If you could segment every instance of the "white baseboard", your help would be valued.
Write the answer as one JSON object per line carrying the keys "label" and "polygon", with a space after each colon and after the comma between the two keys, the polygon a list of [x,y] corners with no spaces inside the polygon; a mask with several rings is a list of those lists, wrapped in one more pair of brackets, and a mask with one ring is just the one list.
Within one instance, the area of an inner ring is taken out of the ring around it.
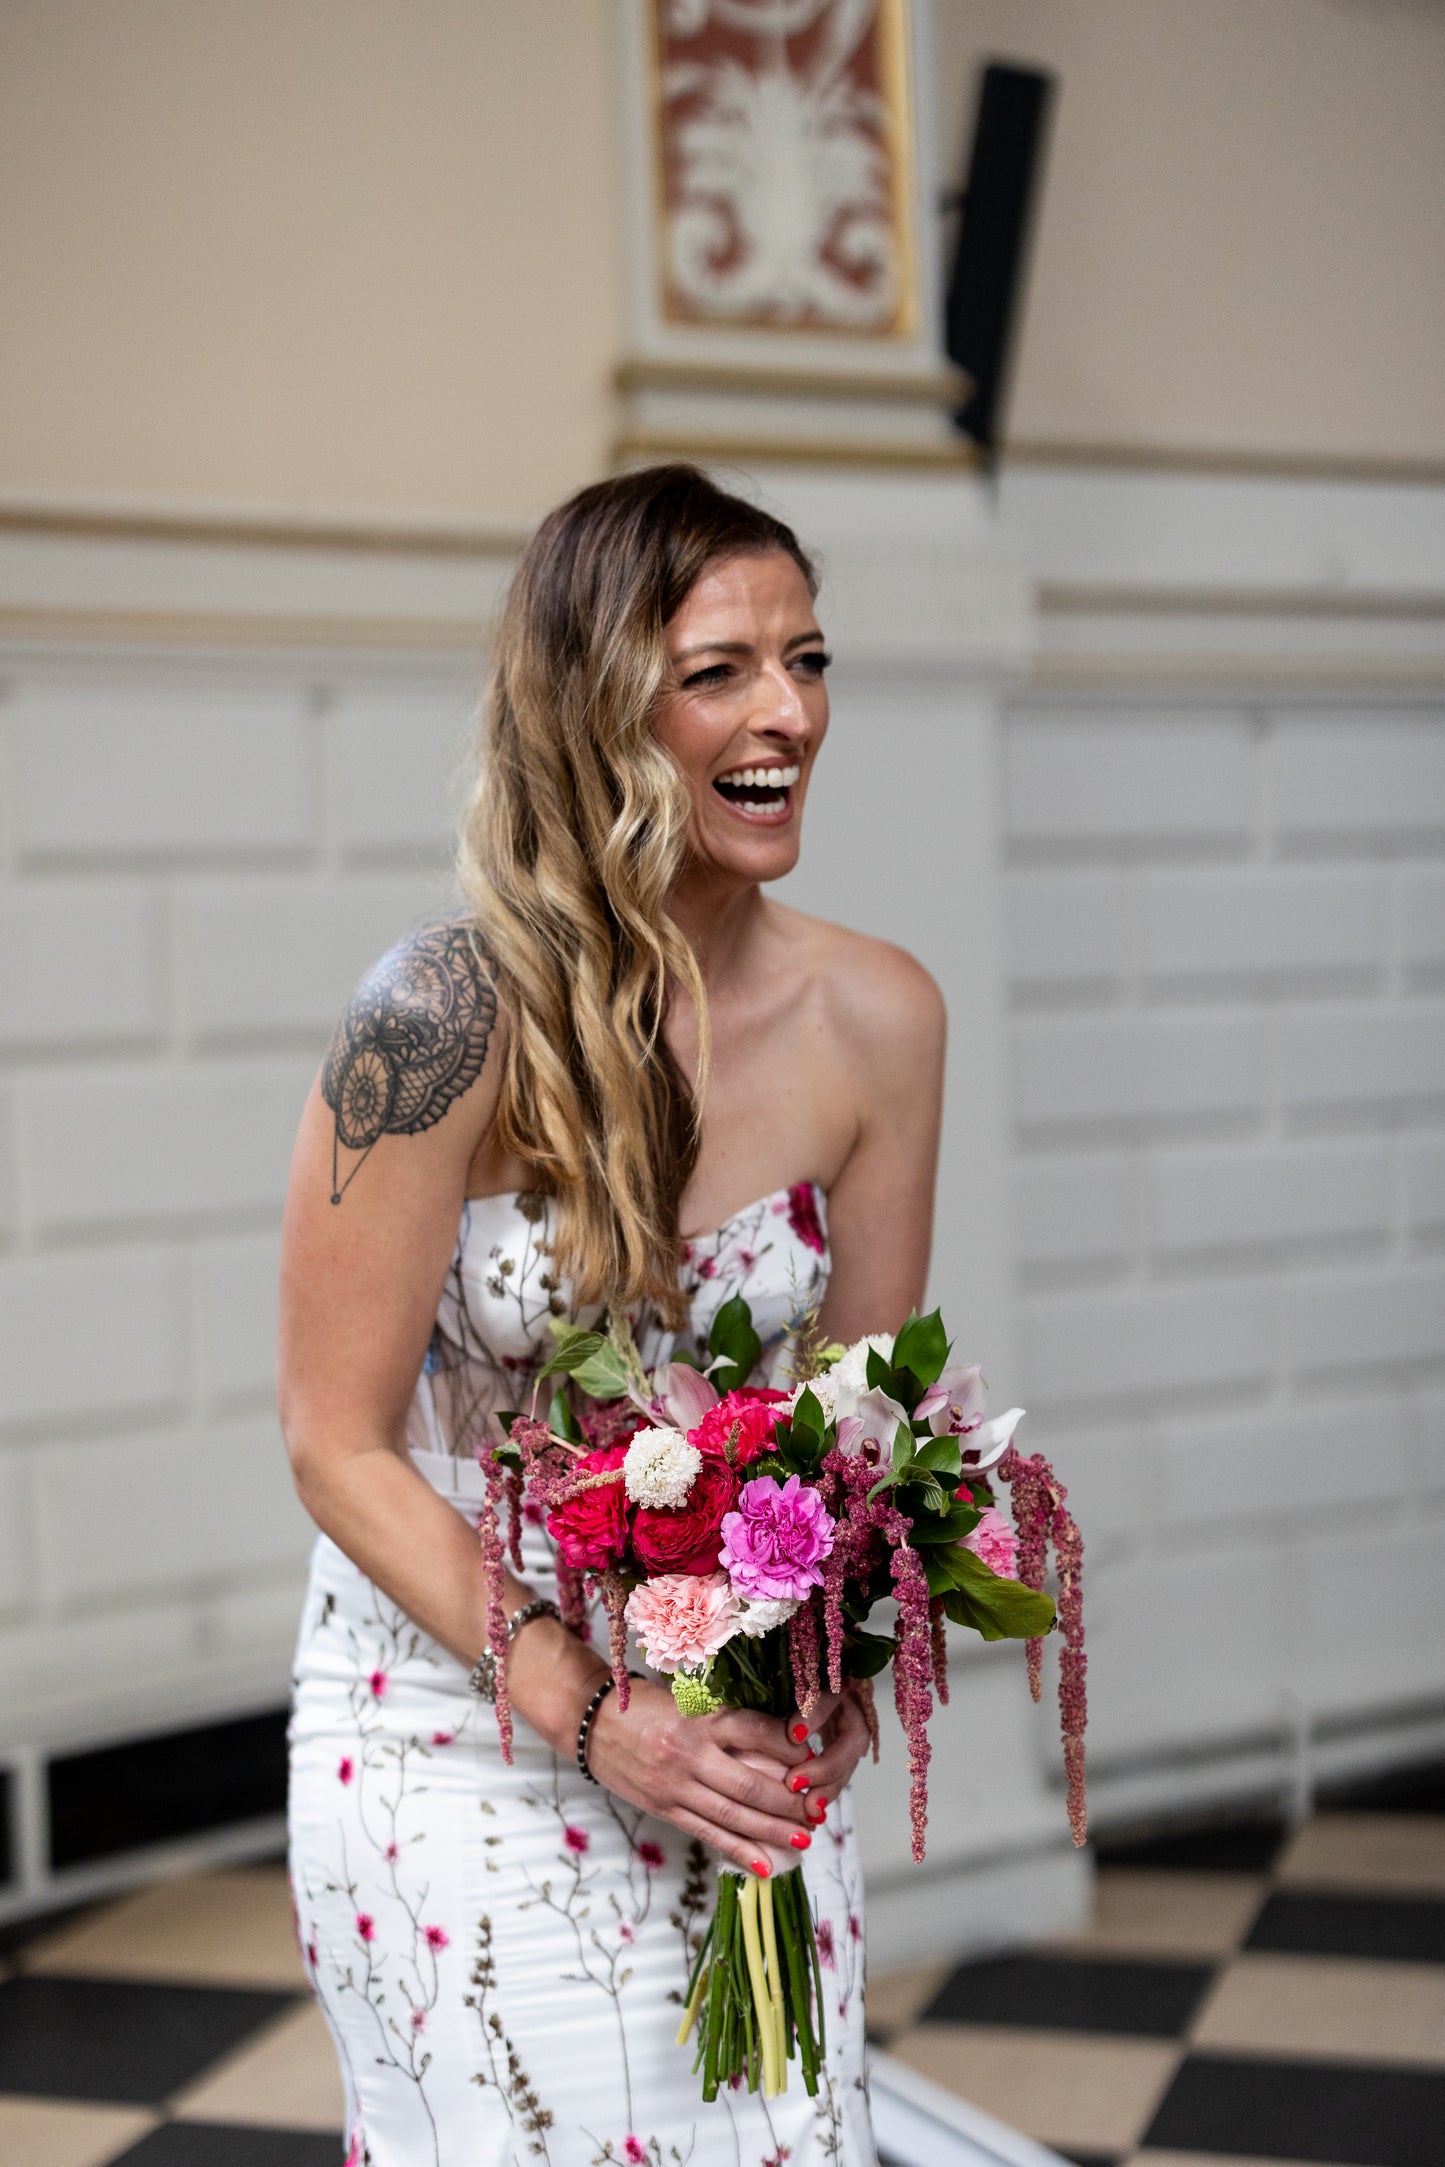
{"label": "white baseboard", "polygon": [[891,2167],[1065,2167],[1059,2155],[919,2075],[886,2053],[874,2052],[870,2058],[870,2093],[874,2130],[881,2159]]}

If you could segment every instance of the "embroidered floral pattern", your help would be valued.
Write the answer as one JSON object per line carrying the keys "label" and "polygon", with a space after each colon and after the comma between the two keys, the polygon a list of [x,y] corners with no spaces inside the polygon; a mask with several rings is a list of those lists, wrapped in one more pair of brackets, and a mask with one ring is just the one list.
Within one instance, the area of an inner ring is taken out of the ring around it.
{"label": "embroidered floral pattern", "polygon": [[[845,1793],[802,1867],[831,1965],[823,1974],[829,2052],[816,2101],[797,2084],[778,2101],[728,2094],[703,2109],[690,2059],[672,2035],[715,1894],[714,1860],[704,1847],[586,1783],[518,1721],[515,1767],[502,1766],[490,1711],[467,1692],[465,1672],[321,1538],[299,1642],[292,1736],[292,1882],[308,1976],[335,2038],[346,2088],[345,2149],[353,2167],[636,2167],[807,2167],[824,2160],[874,2167],[862,2072],[862,1956],[851,1814]],[[473,1453],[499,1410],[524,1405],[563,1298],[551,1272],[545,1199],[476,1200],[468,1206],[406,1434],[418,1467],[474,1521],[484,1493]],[[760,1201],[685,1249],[690,1323],[674,1340],[642,1313],[632,1323],[647,1362],[702,1348],[716,1307],[744,1291],[766,1343],[759,1379],[780,1373],[790,1326],[827,1285],[822,1194],[805,1183]],[[523,1578],[542,1595],[557,1590],[547,1530],[522,1513]]]}

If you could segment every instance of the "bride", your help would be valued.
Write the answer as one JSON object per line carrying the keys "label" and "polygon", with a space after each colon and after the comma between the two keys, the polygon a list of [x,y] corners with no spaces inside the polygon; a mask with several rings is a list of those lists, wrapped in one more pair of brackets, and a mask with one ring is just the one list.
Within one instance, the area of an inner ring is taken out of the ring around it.
{"label": "bride", "polygon": [[[496,643],[484,738],[459,861],[467,915],[412,934],[377,965],[349,1005],[302,1116],[286,1208],[280,1409],[298,1491],[319,1528],[298,1644],[291,1738],[290,1867],[300,1938],[346,2083],[350,2167],[454,2167],[874,2164],[863,2060],[861,1896],[848,1782],[868,1738],[856,1703],[825,1695],[813,1729],[742,1711],[682,1718],[665,1684],[640,1680],[620,1713],[601,1654],[562,1625],[546,1528],[527,1521],[522,1575],[505,1574],[515,1764],[502,1762],[489,1692],[477,1446],[498,1438],[497,1412],[526,1406],[556,1317],[625,1307],[646,1365],[702,1348],[719,1304],[743,1293],[765,1344],[758,1382],[785,1377],[789,1329],[815,1304],[827,1340],[897,1327],[924,1295],[940,1112],[944,1019],[937,987],[905,952],[779,905],[762,888],[796,864],[804,800],[829,720],[811,563],[789,528],[685,466],[661,466],[588,487],[547,518],[522,558]],[[828,2054],[817,2098],[725,2092],[709,2107],[676,2036],[683,1985],[711,1907],[717,1863],[766,1872],[765,1844],[800,1853],[821,1955]]]}

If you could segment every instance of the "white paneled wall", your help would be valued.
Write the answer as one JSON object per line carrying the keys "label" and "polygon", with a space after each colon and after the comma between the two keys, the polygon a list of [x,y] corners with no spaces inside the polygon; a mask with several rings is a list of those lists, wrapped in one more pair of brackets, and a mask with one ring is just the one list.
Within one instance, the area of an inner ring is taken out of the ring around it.
{"label": "white paneled wall", "polygon": [[0,841],[0,1718],[117,1688],[125,1722],[164,1712],[179,1680],[210,1679],[222,1704],[231,1671],[284,1682],[310,1528],[294,1499],[273,1413],[276,1233],[291,1144],[302,1101],[340,1006],[366,964],[445,896],[449,796],[474,697],[476,668],[460,662],[214,656],[189,662],[125,653],[13,656],[0,679],[0,757],[5,809]]}
{"label": "white paneled wall", "polygon": [[1110,1774],[1206,1760],[1283,1730],[1359,1731],[1409,1704],[1445,1710],[1445,1654],[1437,1597],[1445,1575],[1445,706],[1406,700],[1322,708],[1220,695],[1218,702],[1016,698],[1006,718],[1006,923],[1012,1011],[1016,1223],[1028,1440],[1058,1457],[1090,1547],[1091,1745],[1107,1799]]}

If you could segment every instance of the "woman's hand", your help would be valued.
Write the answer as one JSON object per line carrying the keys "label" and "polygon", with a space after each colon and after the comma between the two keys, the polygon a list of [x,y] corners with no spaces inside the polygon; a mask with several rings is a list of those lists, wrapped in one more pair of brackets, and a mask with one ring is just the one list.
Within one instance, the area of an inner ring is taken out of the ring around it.
{"label": "woman's hand", "polygon": [[[810,1826],[816,1827],[825,1819],[827,1807],[852,1778],[857,1765],[870,1747],[870,1731],[861,1710],[851,1694],[824,1692],[814,1704],[807,1721],[807,1736],[819,1736],[823,1751],[785,1775],[785,1781],[797,1785]],[[802,1752],[806,1746],[796,1744],[795,1734],[804,1727],[804,1718],[795,1716],[788,1725],[789,1743]]]}
{"label": "woman's hand", "polygon": [[[808,1793],[791,1790],[788,1779],[802,1768],[828,1765],[828,1754],[814,1762],[807,1742],[793,1740],[783,1720],[748,1711],[726,1709],[700,1718],[680,1715],[668,1689],[648,1679],[633,1680],[628,1711],[619,1711],[615,1692],[605,1697],[592,1723],[587,1764],[598,1781],[621,1797],[707,1843],[745,1872],[767,1864],[766,1845],[782,1851],[807,1849],[808,1831],[822,1816],[807,1811]],[[857,1752],[840,1755],[835,1767],[851,1769]],[[773,1766],[754,1767],[739,1757],[745,1753]]]}

